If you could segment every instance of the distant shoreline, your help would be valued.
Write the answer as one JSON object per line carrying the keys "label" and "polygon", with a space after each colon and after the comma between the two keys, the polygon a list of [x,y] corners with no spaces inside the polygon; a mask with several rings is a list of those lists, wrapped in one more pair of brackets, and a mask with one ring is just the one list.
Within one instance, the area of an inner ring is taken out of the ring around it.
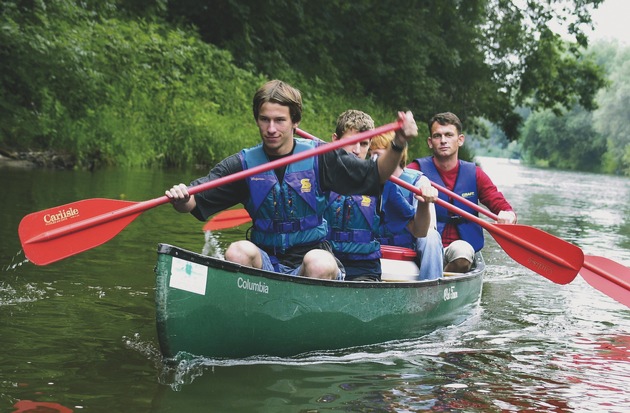
{"label": "distant shoreline", "polygon": [[61,155],[50,151],[38,152],[29,152],[11,153],[4,151],[0,151],[0,167],[7,167],[29,169],[36,168],[65,170],[74,168],[76,164],[73,157],[66,155]]}

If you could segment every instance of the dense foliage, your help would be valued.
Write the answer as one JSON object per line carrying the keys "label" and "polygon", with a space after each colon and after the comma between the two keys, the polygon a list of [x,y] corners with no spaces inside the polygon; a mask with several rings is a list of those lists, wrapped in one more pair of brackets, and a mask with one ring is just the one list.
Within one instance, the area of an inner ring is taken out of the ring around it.
{"label": "dense foliage", "polygon": [[[379,102],[392,107],[404,106],[413,109],[422,120],[439,111],[452,110],[464,119],[480,116],[501,125],[511,139],[516,138],[519,119],[513,109],[521,104],[536,108],[549,108],[559,105],[571,107],[575,102],[592,109],[594,95],[603,84],[599,70],[593,62],[582,57],[580,46],[587,46],[581,28],[590,21],[589,11],[602,0],[584,1],[551,0],[547,2],[496,0],[407,0],[396,1],[366,0],[349,2],[342,0],[214,0],[210,6],[205,0],[182,0],[169,3],[169,16],[172,20],[178,16],[196,24],[205,40],[231,51],[239,65],[273,75],[293,70],[309,78],[324,79],[333,93],[348,91],[361,95],[375,96]],[[566,44],[550,27],[553,22],[561,23],[575,38],[575,43]]]}
{"label": "dense foliage", "polygon": [[601,156],[606,152],[606,142],[591,126],[593,121],[592,113],[579,106],[577,106],[562,116],[558,116],[549,110],[537,113],[528,118],[523,131],[523,149],[527,155],[526,159],[531,162],[555,168],[588,171],[598,171],[600,167]]}
{"label": "dense foliage", "polygon": [[544,166],[582,171],[604,172],[630,176],[630,119],[628,108],[630,101],[630,49],[611,42],[598,42],[589,49],[588,53],[605,71],[609,80],[608,85],[600,90],[596,97],[597,110],[591,111],[578,104],[569,110],[546,110],[534,112],[526,121],[519,140],[528,162]]}
{"label": "dense foliage", "polygon": [[602,172],[615,173],[630,176],[630,48],[611,43],[606,44],[602,43],[593,48],[593,52],[601,63],[609,72],[610,86],[600,91],[597,96],[597,100],[599,107],[593,114],[593,126],[598,133],[605,138],[607,151],[603,159]]}
{"label": "dense foliage", "polygon": [[[303,128],[325,139],[330,135],[336,115],[350,106],[370,112],[378,123],[390,122],[399,108],[410,108],[420,121],[439,111],[450,110],[461,116],[470,128],[474,117],[482,117],[500,126],[510,140],[516,137],[521,118],[514,109],[521,106],[559,111],[579,104],[588,110],[594,109],[594,97],[604,80],[592,57],[583,53],[586,41],[580,29],[589,22],[589,11],[603,0],[568,0],[515,2],[507,0],[403,0],[399,1],[283,0],[83,0],[0,0],[0,145],[10,149],[53,148],[75,154],[82,164],[94,162],[129,165],[211,163],[257,141],[250,106],[252,92],[268,78],[283,78],[303,90],[305,103]],[[567,43],[548,28],[552,21],[561,21],[576,41]],[[425,145],[420,140],[412,149],[412,156],[420,156]]]}
{"label": "dense foliage", "polygon": [[165,30],[164,26],[153,22],[135,19],[125,20],[118,17],[119,13],[84,9],[69,1],[56,1],[49,4],[34,2],[29,9],[15,4],[13,9],[4,1],[2,40],[2,89],[2,110],[0,116],[2,142],[16,144],[18,148],[49,147],[76,153],[80,159],[106,163],[145,164],[161,160],[168,164],[177,164],[182,159],[187,161],[216,156],[213,152],[218,145],[206,146],[206,138],[223,139],[223,146],[235,151],[243,145],[240,127],[249,117],[245,116],[249,109],[245,95],[238,96],[238,92],[256,88],[263,79],[235,67],[228,52],[203,43],[193,33],[175,29]]}

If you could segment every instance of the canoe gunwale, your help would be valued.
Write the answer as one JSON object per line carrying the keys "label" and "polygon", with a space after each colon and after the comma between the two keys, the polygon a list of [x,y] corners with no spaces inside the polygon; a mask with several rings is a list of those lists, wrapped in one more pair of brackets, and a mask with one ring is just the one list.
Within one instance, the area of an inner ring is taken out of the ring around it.
{"label": "canoe gunwale", "polygon": [[165,243],[158,243],[157,254],[165,254],[185,260],[230,272],[243,274],[281,281],[310,285],[326,286],[338,288],[420,288],[424,286],[429,286],[459,282],[469,278],[475,278],[481,276],[485,271],[485,263],[478,252],[476,257],[475,266],[470,272],[459,274],[450,274],[446,277],[442,277],[432,280],[404,281],[389,282],[379,281],[349,281],[329,280],[287,275],[283,274],[245,266],[218,258],[204,255]]}

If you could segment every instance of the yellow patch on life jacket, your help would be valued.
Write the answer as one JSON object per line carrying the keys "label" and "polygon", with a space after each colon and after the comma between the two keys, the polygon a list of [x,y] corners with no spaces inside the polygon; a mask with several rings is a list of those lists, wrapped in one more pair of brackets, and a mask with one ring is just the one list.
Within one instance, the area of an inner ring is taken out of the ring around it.
{"label": "yellow patch on life jacket", "polygon": [[475,191],[471,192],[462,193],[462,197],[467,198],[471,197],[475,195]]}
{"label": "yellow patch on life jacket", "polygon": [[302,179],[301,180],[301,191],[302,193],[311,192],[312,188],[312,183],[311,185],[310,179],[306,178]]}
{"label": "yellow patch on life jacket", "polygon": [[365,207],[369,207],[371,204],[371,198],[368,196],[362,195],[362,197],[361,206]]}

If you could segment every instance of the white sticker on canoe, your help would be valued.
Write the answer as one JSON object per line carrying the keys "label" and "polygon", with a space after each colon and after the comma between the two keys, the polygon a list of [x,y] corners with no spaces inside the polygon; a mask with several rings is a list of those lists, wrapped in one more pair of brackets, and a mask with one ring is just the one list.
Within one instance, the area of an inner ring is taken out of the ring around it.
{"label": "white sticker on canoe", "polygon": [[207,279],[207,268],[206,266],[194,263],[174,257],[172,259],[171,272],[171,276],[169,284],[170,287],[196,293],[201,295],[205,295]]}

